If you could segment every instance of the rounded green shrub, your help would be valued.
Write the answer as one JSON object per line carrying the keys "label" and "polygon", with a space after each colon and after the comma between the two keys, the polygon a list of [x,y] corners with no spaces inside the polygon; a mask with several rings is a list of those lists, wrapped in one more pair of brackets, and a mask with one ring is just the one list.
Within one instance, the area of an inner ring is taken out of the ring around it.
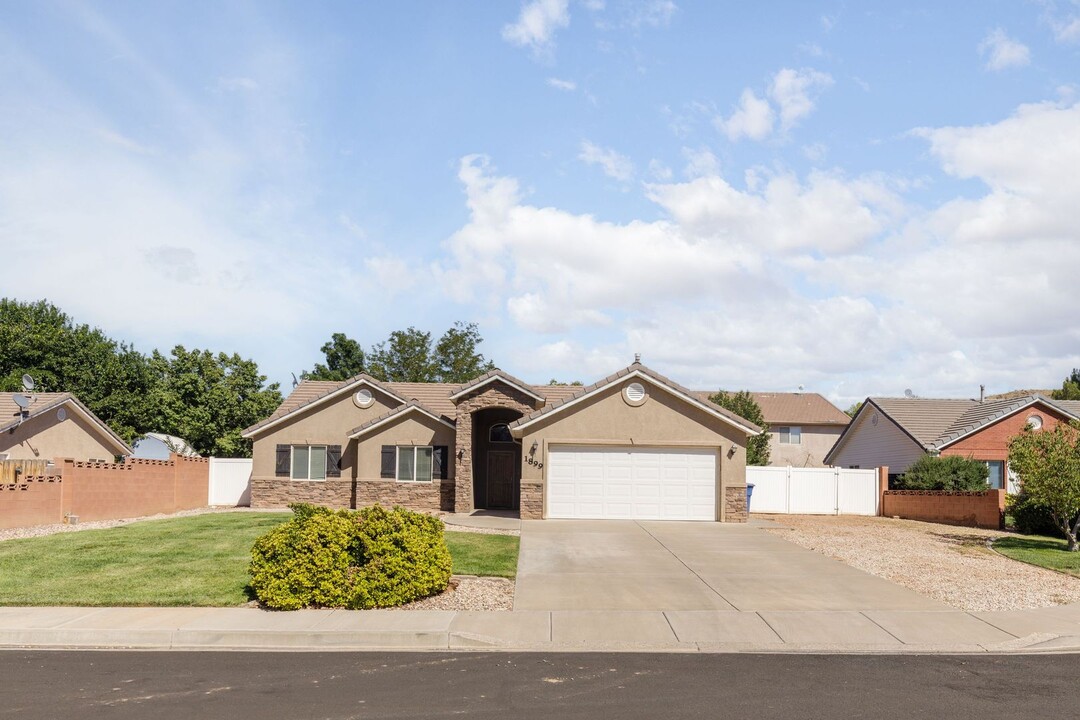
{"label": "rounded green shrub", "polygon": [[306,607],[333,607],[359,609],[396,606],[444,591],[450,582],[451,559],[444,537],[444,525],[440,519],[398,507],[388,509],[378,505],[358,511],[336,511],[305,504],[291,506],[295,517],[258,539],[252,551],[251,586],[261,603],[275,609],[296,609]]}
{"label": "rounded green shrub", "polygon": [[1054,521],[1049,508],[1036,502],[1028,495],[1022,493],[1007,497],[1006,514],[1011,517],[1014,529],[1021,534],[1060,538],[1065,537],[1061,529]]}
{"label": "rounded green shrub", "polygon": [[901,490],[940,491],[957,492],[976,492],[988,490],[988,469],[985,463],[975,460],[958,456],[949,456],[939,457],[924,455],[914,463],[899,478],[894,489]]}

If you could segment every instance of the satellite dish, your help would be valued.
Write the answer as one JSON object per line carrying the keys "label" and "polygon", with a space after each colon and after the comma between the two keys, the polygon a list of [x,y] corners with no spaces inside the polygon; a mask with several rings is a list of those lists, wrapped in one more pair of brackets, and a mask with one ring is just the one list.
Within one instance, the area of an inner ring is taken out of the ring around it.
{"label": "satellite dish", "polygon": [[30,399],[23,395],[15,394],[13,396],[13,400],[19,407],[23,412],[29,409],[30,403]]}
{"label": "satellite dish", "polygon": [[292,377],[292,387],[294,388],[298,386],[299,382],[295,373],[291,373]]}
{"label": "satellite dish", "polygon": [[904,396],[907,398],[913,398],[915,397],[913,391],[909,388],[904,390]]}
{"label": "satellite dish", "polygon": [[23,374],[21,379],[23,387],[27,392],[31,392],[35,389],[36,385],[34,380],[31,375],[27,374]]}

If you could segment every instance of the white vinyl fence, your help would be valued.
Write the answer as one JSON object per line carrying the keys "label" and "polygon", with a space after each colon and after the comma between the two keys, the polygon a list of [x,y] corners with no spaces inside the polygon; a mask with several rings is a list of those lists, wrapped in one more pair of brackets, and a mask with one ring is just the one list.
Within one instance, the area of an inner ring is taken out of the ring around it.
{"label": "white vinyl fence", "polygon": [[747,482],[755,485],[749,509],[753,512],[787,514],[878,515],[880,499],[877,469],[766,467],[746,467]]}
{"label": "white vinyl fence", "polygon": [[209,505],[214,506],[246,506],[250,504],[250,480],[252,469],[252,459],[211,458],[209,469]]}

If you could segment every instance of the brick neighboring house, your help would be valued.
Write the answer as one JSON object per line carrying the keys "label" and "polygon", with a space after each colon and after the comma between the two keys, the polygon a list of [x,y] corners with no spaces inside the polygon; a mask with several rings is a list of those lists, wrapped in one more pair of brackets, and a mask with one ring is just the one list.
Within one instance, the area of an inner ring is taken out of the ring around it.
{"label": "brick neighboring house", "polygon": [[[37,393],[28,396],[23,393],[2,392],[0,396],[0,460],[42,460],[53,461],[58,458],[70,458],[78,461],[97,460],[111,462],[117,457],[130,455],[133,451],[122,439],[71,393]],[[24,395],[31,401],[25,411],[15,402],[15,395]]]}
{"label": "brick neighboring house", "polygon": [[874,467],[888,465],[891,479],[907,470],[923,454],[966,456],[985,462],[990,472],[989,483],[991,488],[1016,491],[1016,478],[1008,466],[1008,440],[1029,425],[1043,429],[1053,429],[1058,423],[1080,419],[1080,401],[1059,401],[1035,394],[985,401],[961,399],[889,398],[869,397],[825,458],[828,463],[844,467]]}
{"label": "brick neighboring house", "polygon": [[341,383],[302,381],[271,416],[242,433],[253,440],[252,507],[278,507],[297,500],[350,508],[378,503],[428,511],[470,512],[479,508],[518,511],[523,518],[616,518],[745,521],[745,444],[761,429],[636,362],[589,386],[535,386],[496,369],[462,385],[381,382],[362,374]]}

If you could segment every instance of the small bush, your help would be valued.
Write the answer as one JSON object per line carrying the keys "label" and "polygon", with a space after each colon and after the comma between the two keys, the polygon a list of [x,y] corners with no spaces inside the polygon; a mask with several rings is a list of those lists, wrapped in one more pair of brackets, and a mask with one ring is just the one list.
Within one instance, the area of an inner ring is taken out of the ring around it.
{"label": "small bush", "polygon": [[451,558],[445,542],[443,522],[436,518],[399,508],[387,509],[377,505],[360,511],[336,511],[306,504],[290,505],[295,514],[292,519],[259,538],[252,549],[251,584],[257,598],[268,607],[285,610],[307,607],[335,607],[357,609],[396,606],[444,591],[448,585],[451,571]]}
{"label": "small bush", "polygon": [[1065,538],[1059,526],[1054,522],[1049,508],[1036,502],[1026,494],[1022,493],[1007,498],[1006,514],[1012,518],[1014,529],[1019,533],[1026,535],[1033,535],[1057,538]]}
{"label": "small bush", "polygon": [[902,490],[943,491],[954,492],[974,492],[988,490],[988,467],[982,462],[957,456],[936,457],[928,455],[924,455],[899,477],[895,489]]}

